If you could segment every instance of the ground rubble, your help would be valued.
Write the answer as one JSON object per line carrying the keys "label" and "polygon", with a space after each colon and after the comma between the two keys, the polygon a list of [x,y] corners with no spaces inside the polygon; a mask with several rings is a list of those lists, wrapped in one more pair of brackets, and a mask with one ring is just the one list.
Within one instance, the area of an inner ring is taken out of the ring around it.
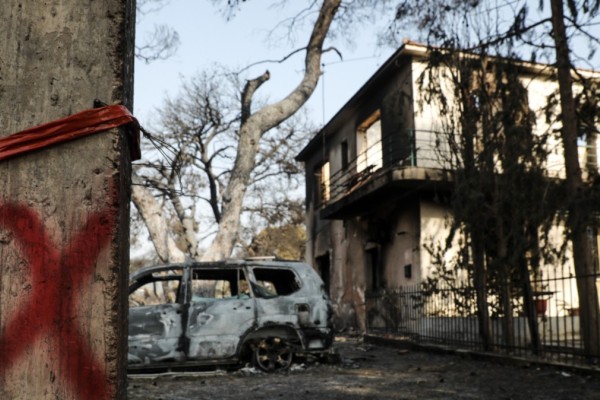
{"label": "ground rubble", "polygon": [[133,400],[174,400],[219,399],[223,400],[244,399],[333,399],[356,400],[379,399],[460,399],[547,400],[600,399],[600,376],[583,371],[573,372],[552,367],[521,363],[517,365],[504,362],[477,360],[464,356],[416,351],[366,343],[358,336],[339,336],[335,342],[335,349],[339,357],[324,363],[317,359],[302,359],[295,362],[289,370],[281,373],[267,374],[248,366],[232,372],[217,369],[216,371],[129,376],[128,399]]}

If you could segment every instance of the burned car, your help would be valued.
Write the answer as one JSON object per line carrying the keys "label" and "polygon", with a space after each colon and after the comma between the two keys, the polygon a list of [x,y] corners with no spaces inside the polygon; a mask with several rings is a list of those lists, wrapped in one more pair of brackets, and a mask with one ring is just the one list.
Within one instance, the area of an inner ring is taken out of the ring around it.
{"label": "burned car", "polygon": [[131,372],[144,369],[160,369],[173,370],[212,365],[242,365],[248,361],[261,370],[270,371],[285,369],[291,365],[294,355],[326,354],[331,347],[333,334],[332,327],[332,308],[321,279],[311,267],[303,263],[282,261],[255,261],[246,260],[206,263],[195,262],[145,267],[130,276],[129,303],[128,368]]}

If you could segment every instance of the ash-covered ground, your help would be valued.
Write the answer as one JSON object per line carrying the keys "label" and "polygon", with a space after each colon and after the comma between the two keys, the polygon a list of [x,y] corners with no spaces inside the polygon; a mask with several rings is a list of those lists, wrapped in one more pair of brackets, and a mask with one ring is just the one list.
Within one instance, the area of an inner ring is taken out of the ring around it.
{"label": "ash-covered ground", "polygon": [[532,365],[520,365],[478,360],[460,356],[401,350],[396,348],[363,343],[360,338],[340,337],[334,342],[341,361],[334,364],[307,362],[295,364],[285,373],[266,374],[249,367],[233,372],[220,371],[134,376],[129,377],[128,396],[129,400],[187,400],[210,399],[226,400],[243,399],[300,399],[380,400],[391,399],[446,399],[559,400],[590,399],[600,399],[600,377],[591,373],[566,371],[551,367]]}

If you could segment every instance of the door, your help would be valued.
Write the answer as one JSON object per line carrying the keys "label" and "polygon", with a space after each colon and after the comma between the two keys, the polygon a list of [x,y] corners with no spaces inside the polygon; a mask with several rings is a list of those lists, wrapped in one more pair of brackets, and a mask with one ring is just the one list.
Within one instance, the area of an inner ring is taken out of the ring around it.
{"label": "door", "polygon": [[181,300],[182,278],[183,272],[181,268],[167,268],[169,269],[152,270],[138,277],[130,287],[129,298],[129,314],[128,361],[129,365],[140,364],[150,364],[184,360],[184,352],[180,342],[182,334],[182,309]]}
{"label": "door", "polygon": [[255,310],[254,299],[250,292],[244,269],[240,267],[192,268],[190,290],[191,294],[188,323],[186,333],[189,340],[188,359],[193,360],[209,360],[224,359],[236,356],[237,349],[243,335],[255,325]]}

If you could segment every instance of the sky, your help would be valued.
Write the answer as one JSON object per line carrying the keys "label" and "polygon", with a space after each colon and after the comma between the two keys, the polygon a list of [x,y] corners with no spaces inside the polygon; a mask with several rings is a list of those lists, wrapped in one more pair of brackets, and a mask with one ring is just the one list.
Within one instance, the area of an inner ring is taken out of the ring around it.
{"label": "sky", "polygon": [[[281,59],[292,50],[304,46],[308,39],[309,29],[297,31],[295,37],[290,38],[280,26],[282,21],[297,14],[307,1],[286,1],[286,8],[273,8],[271,0],[256,0],[243,3],[233,19],[227,20],[222,11],[227,1],[221,0],[221,7],[208,0],[165,0],[165,6],[157,12],[138,15],[137,42],[141,44],[156,24],[167,24],[179,33],[181,43],[175,55],[166,60],[158,60],[148,64],[136,59],[135,72],[134,113],[144,126],[149,127],[156,123],[156,112],[162,105],[166,96],[175,97],[180,89],[184,79],[188,79],[204,69],[211,69],[216,63],[239,69],[260,61]],[[396,49],[378,46],[376,34],[384,29],[383,25],[370,27],[340,35],[354,39],[354,44],[337,39],[334,44],[343,56],[342,61],[333,51],[323,55],[323,74],[316,90],[306,106],[313,123],[318,126],[328,121],[374,73]],[[261,64],[248,69],[245,78],[254,78],[268,69],[272,75],[270,81],[263,85],[257,94],[274,101],[281,99],[300,81],[303,65],[303,53],[298,53],[283,64],[273,63]],[[523,4],[523,0],[486,0],[481,5],[490,12],[509,11],[508,23],[512,23],[512,12]],[[600,50],[591,66],[600,70]],[[600,38],[600,26],[594,26],[591,32]],[[535,12],[539,2],[532,1],[531,12]],[[406,37],[415,40],[418,34],[411,35],[410,30]]]}
{"label": "sky", "polygon": [[[155,24],[167,24],[179,32],[181,42],[176,54],[167,60],[158,60],[148,64],[136,59],[135,72],[134,113],[143,125],[156,123],[156,111],[162,104],[166,96],[176,97],[182,83],[182,79],[189,78],[203,69],[209,69],[217,63],[240,69],[250,64],[264,60],[281,59],[291,51],[306,44],[309,32],[305,30],[297,34],[296,41],[292,44],[283,29],[272,30],[287,17],[293,15],[297,11],[288,7],[284,10],[267,7],[268,1],[258,0],[244,5],[234,18],[228,21],[212,2],[205,0],[171,0],[160,12],[138,15],[137,38],[138,44],[151,32]],[[307,107],[314,123],[320,125],[331,118],[393,52],[392,48],[383,48],[376,45],[375,33],[368,35],[356,35],[356,44],[336,43],[336,47],[342,52],[343,62],[333,51],[323,56],[324,74]],[[303,54],[299,53],[283,64],[271,63],[258,65],[248,70],[247,78],[254,78],[268,69],[272,78],[259,90],[259,94],[273,100],[280,100],[300,81],[303,64]],[[293,1],[290,5],[300,5],[306,2]]]}

